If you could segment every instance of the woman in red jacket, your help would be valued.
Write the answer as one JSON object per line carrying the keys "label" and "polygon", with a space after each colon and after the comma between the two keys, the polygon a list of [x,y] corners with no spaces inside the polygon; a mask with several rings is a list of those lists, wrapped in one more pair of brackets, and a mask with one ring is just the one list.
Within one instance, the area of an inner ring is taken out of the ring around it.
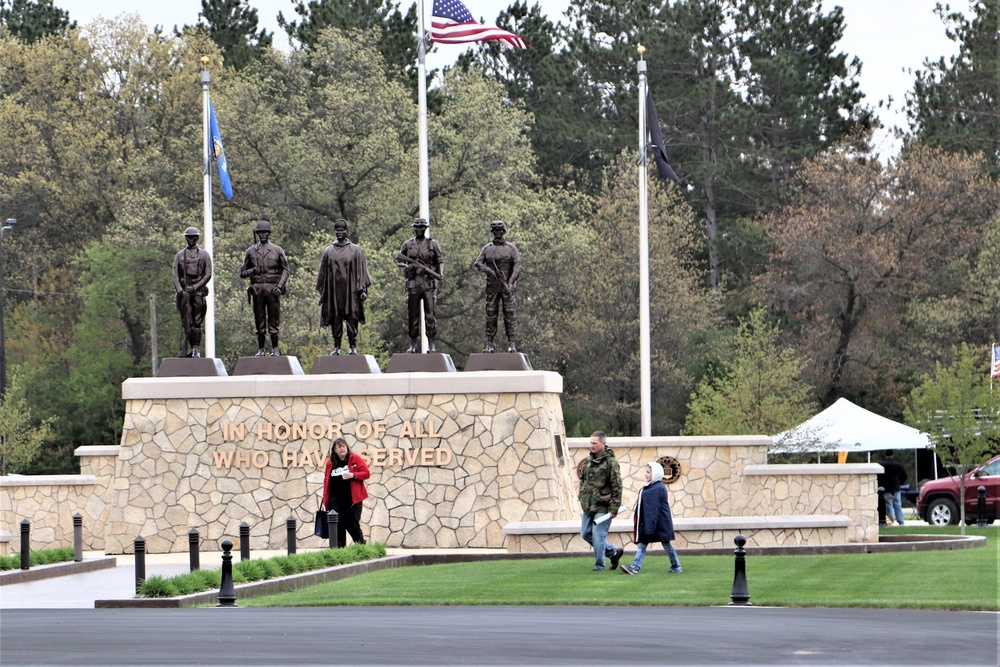
{"label": "woman in red jacket", "polygon": [[336,511],[339,516],[337,538],[339,547],[346,547],[346,533],[350,532],[353,542],[361,544],[365,543],[360,524],[363,500],[368,497],[364,481],[370,477],[370,472],[366,463],[359,455],[352,453],[344,438],[337,438],[332,444],[330,456],[325,465],[322,503],[326,509]]}

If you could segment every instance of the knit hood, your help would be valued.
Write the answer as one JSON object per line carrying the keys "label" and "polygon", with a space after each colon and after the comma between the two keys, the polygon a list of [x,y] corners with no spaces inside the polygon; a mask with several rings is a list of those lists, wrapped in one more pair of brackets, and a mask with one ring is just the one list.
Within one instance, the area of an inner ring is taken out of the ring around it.
{"label": "knit hood", "polygon": [[648,464],[651,470],[651,478],[649,483],[644,486],[649,486],[655,483],[662,483],[664,475],[664,467],[654,460]]}

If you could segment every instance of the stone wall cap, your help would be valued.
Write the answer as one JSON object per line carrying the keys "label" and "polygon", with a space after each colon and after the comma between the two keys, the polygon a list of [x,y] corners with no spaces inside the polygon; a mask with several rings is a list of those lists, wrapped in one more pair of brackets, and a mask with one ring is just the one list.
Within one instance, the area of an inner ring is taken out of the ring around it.
{"label": "stone wall cap", "polygon": [[778,475],[849,475],[853,476],[869,474],[877,474],[884,471],[879,464],[852,464],[848,463],[842,464],[832,463],[828,464],[751,464],[744,466],[743,475],[765,475],[769,476]]}
{"label": "stone wall cap", "polygon": [[[607,443],[612,449],[634,447],[704,447],[735,446],[771,446],[772,440],[770,436],[762,435],[723,435],[721,436],[668,436],[646,437],[607,437]],[[567,438],[567,442],[570,448],[589,448],[589,437],[585,438]]]}
{"label": "stone wall cap", "polygon": [[447,373],[341,374],[329,375],[195,377],[173,378],[129,378],[122,384],[122,395],[125,400],[206,398],[338,396],[353,395],[414,395],[472,393],[496,394],[501,393],[563,393],[563,379],[558,373],[547,371],[483,371],[479,372]]}
{"label": "stone wall cap", "polygon": [[74,450],[74,455],[78,457],[93,456],[119,456],[121,448],[119,445],[92,445],[90,446],[80,446]]}
{"label": "stone wall cap", "polygon": [[0,487],[23,487],[51,485],[56,486],[72,486],[97,485],[98,479],[95,475],[87,474],[68,474],[64,475],[10,475],[0,477]]}

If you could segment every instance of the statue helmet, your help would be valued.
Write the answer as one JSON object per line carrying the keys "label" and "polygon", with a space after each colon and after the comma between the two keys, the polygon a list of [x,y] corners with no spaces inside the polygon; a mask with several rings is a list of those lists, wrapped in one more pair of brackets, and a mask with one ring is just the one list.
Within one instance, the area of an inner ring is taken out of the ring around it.
{"label": "statue helmet", "polygon": [[334,221],[334,229],[340,228],[347,229],[349,228],[348,222],[344,219],[338,219]]}
{"label": "statue helmet", "polygon": [[415,228],[420,227],[426,228],[430,226],[426,218],[416,218],[411,226]]}
{"label": "statue helmet", "polygon": [[506,223],[500,220],[499,220],[492,222],[490,226],[492,228],[491,229],[499,227],[503,228],[505,231],[507,228]]}
{"label": "statue helmet", "polygon": [[261,232],[271,232],[271,226],[269,222],[265,220],[258,220],[254,232],[255,234]]}
{"label": "statue helmet", "polygon": [[199,230],[192,226],[187,228],[184,232],[184,236],[192,236],[199,237],[200,235]]}

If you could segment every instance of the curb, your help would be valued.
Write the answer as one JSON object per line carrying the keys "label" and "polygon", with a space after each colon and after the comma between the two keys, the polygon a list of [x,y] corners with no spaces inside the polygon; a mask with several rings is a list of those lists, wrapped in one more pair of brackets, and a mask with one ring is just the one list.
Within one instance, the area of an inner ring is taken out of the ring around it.
{"label": "curb", "polygon": [[17,570],[0,573],[0,586],[32,582],[67,575],[79,574],[113,568],[117,566],[117,559],[113,557],[88,559],[78,562],[74,561],[37,566],[27,570]]}
{"label": "curb", "polygon": [[[246,583],[235,586],[237,600],[247,598],[292,591],[319,584],[377,571],[410,565],[412,556],[402,555],[336,566],[329,568],[257,582]],[[177,608],[216,604],[218,600],[218,591],[206,591],[189,595],[172,598],[137,598],[102,600],[96,600],[94,604],[95,608]]]}

